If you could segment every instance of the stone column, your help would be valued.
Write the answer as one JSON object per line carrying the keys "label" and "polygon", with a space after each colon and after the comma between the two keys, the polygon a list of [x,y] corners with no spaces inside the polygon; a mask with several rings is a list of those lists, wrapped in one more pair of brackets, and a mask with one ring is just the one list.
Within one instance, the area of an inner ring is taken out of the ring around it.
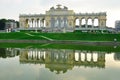
{"label": "stone column", "polygon": [[29,19],[29,29],[31,26],[31,19]]}
{"label": "stone column", "polygon": [[85,28],[88,28],[88,20],[86,20]]}
{"label": "stone column", "polygon": [[37,19],[37,27],[39,27],[39,19]]}
{"label": "stone column", "polygon": [[31,22],[30,18],[28,21],[28,28],[30,28]]}
{"label": "stone column", "polygon": [[99,18],[98,23],[99,27],[101,27],[101,20]]}
{"label": "stone column", "polygon": [[81,61],[81,53],[79,51],[79,61]]}
{"label": "stone column", "polygon": [[85,54],[85,61],[87,61],[87,53],[83,53]]}
{"label": "stone column", "polygon": [[93,62],[93,53],[91,53],[91,62]]}
{"label": "stone column", "polygon": [[40,19],[40,27],[42,27],[42,21]]}
{"label": "stone column", "polygon": [[33,27],[33,23],[34,19],[32,19],[32,29]]}
{"label": "stone column", "polygon": [[79,20],[79,26],[81,29],[81,20]]}
{"label": "stone column", "polygon": [[42,27],[44,27],[44,20],[42,20]]}
{"label": "stone column", "polygon": [[35,29],[37,26],[37,19],[35,19]]}
{"label": "stone column", "polygon": [[94,19],[92,19],[92,28],[94,28]]}
{"label": "stone column", "polygon": [[25,20],[25,28],[28,28],[28,24],[29,20],[30,19]]}
{"label": "stone column", "polygon": [[106,27],[106,19],[104,19],[103,22],[103,27]]}

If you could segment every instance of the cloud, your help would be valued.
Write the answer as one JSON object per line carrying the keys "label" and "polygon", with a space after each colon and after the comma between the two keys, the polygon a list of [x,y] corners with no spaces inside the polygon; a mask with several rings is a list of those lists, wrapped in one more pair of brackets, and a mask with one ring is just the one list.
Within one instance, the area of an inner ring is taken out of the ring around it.
{"label": "cloud", "polygon": [[23,2],[23,0],[1,0],[1,3],[6,4],[19,4]]}
{"label": "cloud", "polygon": [[69,8],[67,9],[73,10],[77,13],[81,12],[83,13],[88,12],[92,13],[90,12],[105,12],[103,11],[107,12],[108,16],[107,15],[108,19],[108,23],[111,27],[110,23],[111,24],[114,26],[114,22],[115,20],[120,18],[119,13],[120,15],[119,7],[120,9],[120,4],[119,6],[120,0],[99,0],[101,1],[97,0],[0,0],[0,10],[4,10],[2,11],[1,12],[0,18],[1,17],[8,17],[10,16],[15,18],[19,18],[18,15],[22,13],[28,14],[31,13],[31,14],[38,13],[38,14],[41,13],[45,13],[45,11],[50,9],[50,7],[54,6],[55,8],[57,4],[62,4],[60,5],[66,6]]}

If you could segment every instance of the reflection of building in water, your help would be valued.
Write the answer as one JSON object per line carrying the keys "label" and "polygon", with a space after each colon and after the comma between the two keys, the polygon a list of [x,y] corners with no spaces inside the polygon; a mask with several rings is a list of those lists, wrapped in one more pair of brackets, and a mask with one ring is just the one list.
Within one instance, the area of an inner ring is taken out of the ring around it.
{"label": "reflection of building in water", "polygon": [[42,50],[35,49],[37,50],[33,49],[35,50],[29,49],[31,50],[25,50],[21,52],[20,57],[20,62],[23,63],[34,63],[45,64],[45,67],[50,69],[50,71],[57,71],[57,73],[60,73],[62,71],[63,73],[67,72],[68,68],[69,69],[71,70],[74,66],[78,66],[93,67],[104,68],[105,66],[105,53],[99,52],[91,52],[89,53],[85,51],[73,50],[68,50],[58,49],[60,50],[54,49],[40,49]]}
{"label": "reflection of building in water", "polygon": [[14,57],[19,55],[19,50],[12,48],[0,48],[0,57],[5,58],[10,57]]}
{"label": "reflection of building in water", "polygon": [[120,60],[120,53],[115,53],[114,56],[114,60]]}

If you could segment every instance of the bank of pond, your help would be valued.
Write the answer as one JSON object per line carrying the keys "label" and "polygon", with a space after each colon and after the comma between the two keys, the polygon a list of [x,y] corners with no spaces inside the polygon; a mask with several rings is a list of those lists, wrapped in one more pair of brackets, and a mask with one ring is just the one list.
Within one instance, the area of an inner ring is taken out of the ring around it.
{"label": "bank of pond", "polygon": [[23,43],[25,44],[21,43],[0,43],[0,48],[22,48],[33,49],[37,48],[44,49],[65,49],[80,50],[94,51],[98,51],[113,52],[120,52],[120,46],[107,46],[93,45],[95,46],[86,45],[72,44],[57,44],[43,43],[37,44],[39,43],[34,44],[36,43]]}

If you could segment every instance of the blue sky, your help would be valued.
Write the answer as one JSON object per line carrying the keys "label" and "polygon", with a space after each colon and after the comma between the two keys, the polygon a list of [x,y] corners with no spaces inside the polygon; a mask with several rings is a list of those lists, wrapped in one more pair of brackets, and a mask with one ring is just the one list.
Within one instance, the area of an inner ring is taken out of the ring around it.
{"label": "blue sky", "polygon": [[107,12],[107,26],[114,27],[115,20],[120,20],[120,0],[0,0],[0,18],[4,18],[11,19],[19,20],[19,14],[36,14],[45,13],[46,10],[50,10],[48,9],[53,6],[55,7],[58,4],[60,4],[64,6],[66,6],[70,9],[75,11],[73,12],[80,13],[78,12],[84,13],[89,12],[87,13],[98,12]]}

